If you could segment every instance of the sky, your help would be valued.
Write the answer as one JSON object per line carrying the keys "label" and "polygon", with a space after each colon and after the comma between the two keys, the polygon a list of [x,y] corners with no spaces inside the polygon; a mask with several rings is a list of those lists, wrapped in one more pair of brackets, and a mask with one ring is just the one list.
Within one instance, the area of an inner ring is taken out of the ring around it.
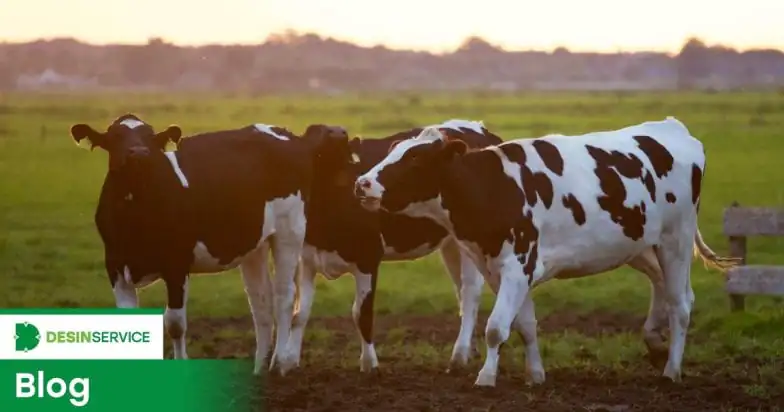
{"label": "sky", "polygon": [[409,48],[439,52],[453,50],[468,36],[476,35],[504,48],[549,50],[562,45],[574,51],[677,51],[687,38],[695,35],[710,44],[723,44],[742,49],[764,47],[784,49],[784,0],[658,0],[646,2],[630,0],[376,0],[0,0],[0,41],[26,41],[41,38],[70,37],[96,44],[115,43],[143,43],[153,36],[181,45],[247,43],[260,43],[272,33],[290,29],[301,32],[312,32],[368,46],[382,44],[394,48]]}

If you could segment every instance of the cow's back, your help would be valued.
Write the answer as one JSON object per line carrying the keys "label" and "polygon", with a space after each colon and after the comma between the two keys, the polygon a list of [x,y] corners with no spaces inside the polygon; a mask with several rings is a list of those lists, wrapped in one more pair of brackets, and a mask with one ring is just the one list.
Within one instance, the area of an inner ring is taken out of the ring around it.
{"label": "cow's back", "polygon": [[[242,256],[258,247],[262,240],[276,231],[278,218],[291,220],[290,213],[304,214],[301,205],[301,191],[308,188],[311,173],[309,159],[304,153],[286,153],[285,142],[247,129],[240,129],[192,136],[181,140],[176,153],[179,165],[188,182],[187,196],[192,208],[192,222],[195,228],[197,243],[195,271],[204,272],[236,266]],[[217,260],[219,264],[199,264],[200,255],[210,256],[205,261]],[[290,208],[291,201],[296,201],[300,207]],[[304,226],[303,221],[294,221],[293,224]]]}
{"label": "cow's back", "polygon": [[304,151],[300,152],[299,147],[247,129],[239,129],[191,136],[181,141],[176,152],[180,167],[187,178],[192,193],[197,196],[211,196],[217,192],[235,199],[249,194],[243,188],[257,187],[261,195],[279,197],[284,197],[306,184],[311,172],[309,159]]}
{"label": "cow's back", "polygon": [[[547,264],[601,271],[618,264],[661,242],[663,233],[680,227],[695,216],[695,199],[694,169],[704,170],[705,160],[702,144],[691,136],[686,128],[674,118],[658,122],[649,122],[614,131],[598,132],[577,136],[553,136],[509,142],[499,146],[516,145],[523,148],[525,160],[521,175],[528,178],[515,179],[525,195],[541,240],[539,251]],[[499,152],[510,154],[517,151],[506,149]]]}

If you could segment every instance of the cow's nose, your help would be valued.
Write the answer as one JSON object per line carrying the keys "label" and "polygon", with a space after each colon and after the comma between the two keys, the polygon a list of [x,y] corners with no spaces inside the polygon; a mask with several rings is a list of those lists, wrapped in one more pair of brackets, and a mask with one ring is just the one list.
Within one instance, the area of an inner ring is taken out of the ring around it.
{"label": "cow's nose", "polygon": [[371,187],[371,183],[369,179],[365,178],[361,178],[356,181],[355,186],[355,196],[358,197],[364,197],[365,195],[365,190],[370,188]]}
{"label": "cow's nose", "polygon": [[141,146],[139,147],[133,147],[129,149],[129,156],[135,158],[147,156],[149,155],[149,150],[147,147]]}

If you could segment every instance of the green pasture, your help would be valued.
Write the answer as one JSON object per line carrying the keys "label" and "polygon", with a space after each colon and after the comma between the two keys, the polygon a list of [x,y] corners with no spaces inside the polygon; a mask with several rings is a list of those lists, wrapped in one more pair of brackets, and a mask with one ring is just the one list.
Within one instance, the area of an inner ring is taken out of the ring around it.
{"label": "green pasture", "polygon": [[[533,137],[554,132],[572,134],[615,128],[672,115],[683,121],[707,148],[707,167],[699,223],[706,240],[718,252],[727,253],[727,240],[721,235],[722,210],[735,200],[745,205],[772,206],[784,204],[784,128],[784,95],[775,93],[656,93],[450,94],[411,94],[395,95],[249,98],[245,97],[123,94],[87,96],[41,95],[4,95],[0,100],[0,307],[27,307],[114,306],[114,302],[104,270],[102,246],[92,219],[107,165],[107,155],[99,149],[93,152],[77,147],[68,135],[71,124],[84,121],[102,129],[117,115],[132,111],[160,129],[171,123],[179,124],[186,134],[258,123],[279,124],[301,133],[309,123],[343,124],[353,135],[382,136],[407,128],[454,118],[478,119],[504,138]],[[730,314],[721,273],[706,270],[695,260],[692,275],[696,301],[692,333],[703,337],[698,344],[688,345],[687,358],[755,356],[770,360],[784,357],[784,307],[780,298],[749,297],[746,313]],[[535,290],[538,317],[557,311],[587,313],[598,310],[631,312],[641,315],[647,311],[649,286],[643,275],[626,268],[603,275],[579,280],[554,281]],[[438,255],[416,261],[383,264],[376,306],[379,315],[449,313],[458,314],[454,291]],[[225,275],[199,277],[192,282],[189,305],[190,318],[247,315],[247,303],[237,271]],[[570,345],[604,348],[608,358],[621,360],[630,351],[639,354],[642,349],[640,334],[612,336],[601,342],[574,335],[542,338],[542,345],[550,348],[545,363],[568,362]],[[312,317],[349,316],[353,297],[353,280],[348,276],[332,282],[320,278]],[[784,263],[784,240],[752,238],[749,243],[749,263]],[[140,292],[142,306],[159,306],[165,303],[162,283]],[[494,298],[486,289],[482,309],[489,312]]]}

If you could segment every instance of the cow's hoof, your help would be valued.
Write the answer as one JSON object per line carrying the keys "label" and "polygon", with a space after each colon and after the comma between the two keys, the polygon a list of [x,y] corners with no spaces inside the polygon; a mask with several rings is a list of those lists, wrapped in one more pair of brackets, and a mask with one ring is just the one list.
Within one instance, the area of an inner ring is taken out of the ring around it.
{"label": "cow's hoof", "polygon": [[480,372],[474,384],[475,386],[480,387],[494,387],[496,383],[496,374],[485,373],[480,371]]}
{"label": "cow's hoof", "polygon": [[372,369],[362,371],[360,372],[365,374],[371,379],[377,379],[381,377],[381,372],[379,368],[377,367],[370,368]]}
{"label": "cow's hoof", "polygon": [[455,347],[452,354],[447,371],[449,373],[460,370],[467,366],[469,360],[470,354],[470,348],[464,347]]}
{"label": "cow's hoof", "polygon": [[545,371],[541,369],[536,370],[532,370],[528,372],[528,375],[526,380],[528,385],[531,386],[543,384],[545,382],[546,376]]}
{"label": "cow's hoof", "polygon": [[297,368],[297,363],[295,359],[290,357],[286,357],[279,359],[277,363],[279,372],[281,376],[285,376]]}
{"label": "cow's hoof", "polygon": [[678,383],[682,382],[682,375],[680,370],[677,370],[672,367],[668,364],[663,373],[663,376],[670,379],[673,383]]}
{"label": "cow's hoof", "polygon": [[378,360],[373,357],[368,356],[364,358],[360,357],[359,361],[360,367],[360,371],[363,373],[374,373],[374,371],[378,369]]}

